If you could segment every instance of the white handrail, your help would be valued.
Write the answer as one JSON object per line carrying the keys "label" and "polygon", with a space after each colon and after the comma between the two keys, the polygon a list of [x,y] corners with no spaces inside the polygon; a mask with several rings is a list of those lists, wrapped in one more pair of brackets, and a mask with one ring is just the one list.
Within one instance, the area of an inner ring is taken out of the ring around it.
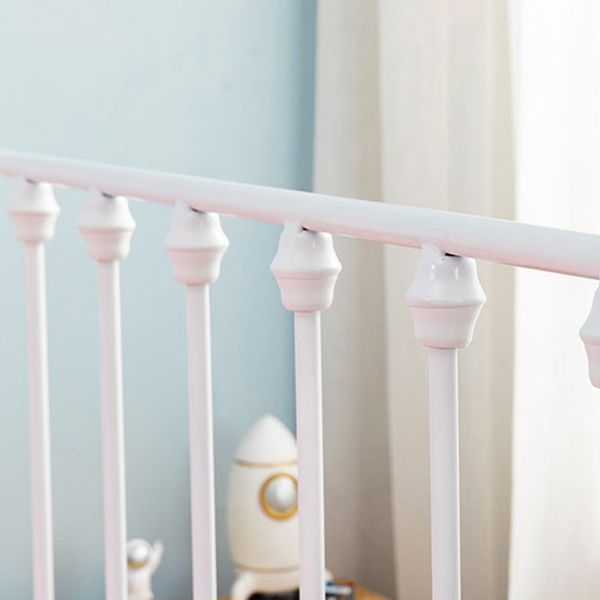
{"label": "white handrail", "polygon": [[17,152],[0,149],[0,174],[84,189],[94,188],[113,196],[120,195],[169,205],[180,199],[196,209],[274,223],[292,221],[309,229],[416,248],[428,243],[447,253],[500,263],[596,279],[600,277],[600,236],[477,216],[345,198],[335,196],[136,169]]}
{"label": "white handrail", "polygon": [[[209,304],[208,287],[218,276],[221,258],[228,244],[214,212],[285,225],[271,269],[278,281],[284,306],[295,313],[296,398],[299,460],[300,594],[313,600],[322,596],[325,578],[320,329],[320,312],[330,307],[340,264],[335,254],[330,233],[423,249],[422,259],[408,294],[417,340],[429,349],[433,598],[437,600],[460,600],[460,553],[457,350],[468,345],[485,296],[477,278],[474,258],[596,279],[600,278],[600,236],[475,216],[289,190],[113,166],[0,150],[0,174],[19,178],[26,189],[42,189],[25,181],[88,189],[91,195],[80,225],[91,256],[98,264],[101,333],[106,580],[107,600],[126,599],[126,540],[119,284],[119,261],[127,255],[134,224],[123,196],[168,205],[179,203],[167,244],[176,280],[186,285],[188,304],[188,363],[195,599],[210,600],[216,597],[216,571],[212,437],[212,409]],[[29,292],[32,339],[29,366],[33,399],[47,407],[43,270],[43,247],[38,243],[50,238],[45,228],[30,240],[30,228],[47,222],[38,220],[41,207],[25,205],[12,209],[20,240],[31,243],[29,269],[34,276]],[[40,523],[35,563],[40,583],[36,597],[51,600],[52,572],[47,411],[30,425],[35,444],[34,475],[48,494],[33,510]],[[582,334],[588,352],[593,383],[598,385],[600,335],[595,305]],[[46,206],[44,216],[52,223],[56,213]]]}

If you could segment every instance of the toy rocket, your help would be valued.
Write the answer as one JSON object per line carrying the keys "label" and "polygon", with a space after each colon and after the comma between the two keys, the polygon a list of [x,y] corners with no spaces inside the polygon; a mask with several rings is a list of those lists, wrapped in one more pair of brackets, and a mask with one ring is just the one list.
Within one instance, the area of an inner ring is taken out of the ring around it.
{"label": "toy rocket", "polygon": [[230,548],[237,576],[231,592],[231,600],[245,600],[255,593],[270,593],[290,591],[299,588],[299,530],[297,508],[297,451],[295,437],[280,421],[270,414],[259,420],[244,437],[237,450],[230,474],[227,507],[227,514]]}

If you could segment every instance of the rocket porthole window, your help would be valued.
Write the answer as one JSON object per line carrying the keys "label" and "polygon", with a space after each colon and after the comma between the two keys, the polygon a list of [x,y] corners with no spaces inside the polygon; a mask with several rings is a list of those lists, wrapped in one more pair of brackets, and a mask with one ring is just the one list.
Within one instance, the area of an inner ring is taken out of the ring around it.
{"label": "rocket porthole window", "polygon": [[288,473],[276,473],[265,480],[261,487],[259,497],[261,506],[264,512],[270,517],[274,519],[281,520],[289,519],[296,514],[298,509],[297,500],[297,481],[294,476]]}

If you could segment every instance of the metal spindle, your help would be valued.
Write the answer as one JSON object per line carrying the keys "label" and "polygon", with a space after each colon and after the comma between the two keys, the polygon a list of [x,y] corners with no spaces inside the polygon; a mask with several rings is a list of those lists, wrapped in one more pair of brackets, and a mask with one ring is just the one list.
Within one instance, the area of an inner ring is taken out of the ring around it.
{"label": "metal spindle", "polygon": [[302,597],[319,599],[324,596],[325,576],[324,490],[323,473],[323,445],[321,367],[320,312],[295,312],[296,401],[297,436],[299,453],[298,460],[299,512],[301,587]]}
{"label": "metal spindle", "polygon": [[98,280],[100,293],[99,310],[101,372],[100,370],[101,390],[102,449],[105,548],[106,592],[107,600],[126,598],[126,517],[123,406],[121,340],[119,266],[116,261],[98,263]]}
{"label": "metal spindle", "polygon": [[433,598],[438,599],[458,600],[460,596],[460,520],[459,475],[457,351],[453,349],[429,348],[430,467],[432,551],[433,578],[432,585]]}
{"label": "metal spindle", "polygon": [[594,294],[592,305],[588,316],[580,330],[580,336],[584,344],[588,360],[588,370],[590,380],[595,387],[600,387],[600,286]]}
{"label": "metal spindle", "polygon": [[105,582],[105,596],[107,600],[127,600],[126,520],[122,364],[120,286],[119,281],[119,261],[129,254],[130,241],[135,224],[131,215],[125,198],[107,196],[92,190],[84,209],[80,223],[80,229],[85,238],[89,254],[97,262],[99,293],[99,306],[101,377],[103,493],[104,506]]}
{"label": "metal spindle", "polygon": [[475,324],[485,298],[477,277],[476,264],[472,259],[445,255],[433,246],[425,245],[415,278],[406,296],[413,315],[416,339],[429,351],[430,451],[432,587],[432,600],[461,600],[460,553],[459,447],[458,405],[457,349],[466,347],[471,341]]}
{"label": "metal spindle", "polygon": [[197,212],[182,203],[178,203],[166,244],[173,268],[175,279],[186,286],[187,314],[189,433],[193,563],[193,594],[195,600],[213,600],[217,598],[216,578],[215,506],[213,439],[211,360],[210,309],[209,285],[218,278],[222,257],[228,246],[228,242],[221,228],[217,214]]}
{"label": "metal spindle", "polygon": [[25,246],[26,264],[27,328],[30,446],[33,571],[33,591],[35,600],[54,600],[54,572],[49,412],[47,327],[45,260],[45,242],[53,237],[59,208],[50,185],[21,180],[15,190],[9,209],[10,214],[14,222],[17,237]]}
{"label": "metal spindle", "polygon": [[300,596],[309,600],[319,600],[324,597],[325,569],[322,409],[320,311],[327,309],[332,303],[335,284],[341,267],[334,250],[331,235],[306,230],[293,223],[286,223],[271,269],[279,284],[283,305],[295,314],[296,407],[298,448],[298,488],[300,539]]}

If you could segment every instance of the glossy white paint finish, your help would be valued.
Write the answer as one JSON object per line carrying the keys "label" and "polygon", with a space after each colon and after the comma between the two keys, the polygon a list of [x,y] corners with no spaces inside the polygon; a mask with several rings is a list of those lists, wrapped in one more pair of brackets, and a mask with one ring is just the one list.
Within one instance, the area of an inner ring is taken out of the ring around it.
{"label": "glossy white paint finish", "polygon": [[284,227],[280,238],[277,252],[271,264],[271,270],[277,280],[280,289],[282,302],[286,309],[295,312],[310,312],[324,310],[331,306],[336,282],[341,269],[341,265],[335,253],[331,235],[307,230],[295,223],[287,222]]}
{"label": "glossy white paint finish", "polygon": [[31,478],[32,527],[33,545],[33,577],[34,599],[39,600],[53,600],[54,594],[53,534],[49,410],[47,336],[45,265],[45,249],[42,243],[28,243],[25,247],[27,279],[28,362],[29,370],[29,410]]}
{"label": "glossy white paint finish", "polygon": [[210,336],[210,311],[209,284],[187,286],[186,292],[187,314],[188,370],[190,471],[192,520],[193,582],[193,596],[195,600],[213,600],[217,598],[216,571],[215,499],[214,482],[213,437],[211,359]]}
{"label": "glossy white paint finish", "polygon": [[17,237],[24,244],[26,264],[27,346],[28,352],[29,428],[30,443],[33,570],[33,595],[35,600],[54,600],[54,588],[53,533],[49,412],[46,282],[45,269],[45,242],[53,237],[59,209],[50,186],[30,183],[22,180],[18,183],[11,200],[9,211],[14,223]]}
{"label": "glossy white paint finish", "polygon": [[312,193],[112,166],[45,156],[0,150],[0,174],[15,177],[26,176],[32,179],[83,189],[99,189],[108,194],[126,196],[164,204],[174,204],[177,198],[202,211],[210,211],[273,223],[296,222],[308,229],[352,236],[363,239],[417,248],[428,242],[448,253],[496,262],[597,279],[600,274],[600,236],[456,213],[416,208],[390,203],[372,202]]}
{"label": "glossy white paint finish", "polygon": [[289,310],[294,312],[296,396],[296,417],[298,452],[298,495],[300,538],[300,595],[304,598],[317,599],[323,597],[326,574],[325,566],[322,395],[320,312],[330,307],[336,282],[341,266],[334,250],[331,235],[307,230],[292,222],[286,222],[271,269],[279,284],[283,305]]}
{"label": "glossy white paint finish", "polygon": [[594,294],[591,310],[580,331],[580,335],[585,347],[588,360],[589,372],[589,376],[590,380],[595,387],[600,387],[600,287]]}
{"label": "glossy white paint finish", "polygon": [[317,599],[323,598],[325,586],[325,536],[324,513],[322,398],[321,370],[320,312],[295,312],[296,409],[296,417],[298,452],[298,494],[300,537],[300,593],[302,598]]}
{"label": "glossy white paint finish", "polygon": [[100,372],[101,384],[102,446],[105,558],[105,595],[107,600],[125,600],[127,596],[126,541],[126,508],[124,446],[122,369],[121,342],[121,317],[119,275],[119,263],[116,261],[98,262],[99,310],[101,368]]}
{"label": "glossy white paint finish", "polygon": [[476,265],[473,259],[446,255],[434,246],[426,245],[423,249],[416,274],[406,296],[413,318],[416,339],[421,345],[431,348],[462,348],[468,346],[473,336],[475,324],[486,298],[478,279]]}
{"label": "glossy white paint finish", "polygon": [[432,600],[460,600],[460,527],[458,417],[457,360],[457,350],[449,349],[429,348],[429,385],[430,459],[431,521]]}
{"label": "glossy white paint finish", "polygon": [[127,201],[121,197],[109,197],[92,190],[83,210],[79,225],[91,257],[97,262],[99,299],[101,408],[102,422],[102,449],[105,567],[105,600],[127,600],[126,518],[122,364],[121,317],[119,270],[120,261],[128,255],[131,237],[135,225],[128,208]]}
{"label": "glossy white paint finish", "polygon": [[[407,297],[414,319],[416,339],[429,349],[432,555],[434,600],[460,600],[460,576],[457,348],[468,346],[485,296],[477,279],[475,258],[597,279],[600,274],[600,236],[451,213],[118,167],[10,152],[0,150],[0,174],[22,178],[10,210],[20,239],[26,246],[28,287],[28,330],[31,421],[35,600],[53,600],[53,585],[44,256],[44,242],[52,236],[57,212],[47,184],[32,184],[26,178],[91,190],[80,224],[91,257],[98,263],[100,317],[106,600],[126,600],[126,539],[119,261],[128,254],[134,223],[122,193],[146,201],[177,206],[167,245],[175,279],[186,286],[188,342],[188,369],[194,599],[216,599],[216,579],[209,285],[218,278],[221,260],[228,244],[215,212],[285,225],[271,268],[279,284],[283,305],[295,313],[296,399],[298,440],[301,595],[312,599],[322,597],[325,578],[320,312],[331,305],[340,265],[335,254],[330,233],[424,249],[422,258]],[[590,359],[590,378],[600,387],[600,303],[597,293],[590,316],[580,332]]]}
{"label": "glossy white paint finish", "polygon": [[193,592],[195,600],[213,600],[217,597],[216,574],[215,498],[214,479],[211,351],[210,306],[210,284],[218,278],[222,258],[229,244],[216,214],[197,212],[181,202],[176,207],[172,225],[166,240],[166,246],[171,262],[175,279],[186,286],[189,428],[192,538],[193,562]]}
{"label": "glossy white paint finish", "polygon": [[478,279],[475,261],[471,259],[446,255],[434,246],[424,246],[415,277],[407,293],[407,300],[412,313],[416,340],[429,350],[429,367],[431,527],[432,600],[459,600],[461,596],[460,547],[459,452],[457,350],[470,344],[477,318],[486,299]]}

